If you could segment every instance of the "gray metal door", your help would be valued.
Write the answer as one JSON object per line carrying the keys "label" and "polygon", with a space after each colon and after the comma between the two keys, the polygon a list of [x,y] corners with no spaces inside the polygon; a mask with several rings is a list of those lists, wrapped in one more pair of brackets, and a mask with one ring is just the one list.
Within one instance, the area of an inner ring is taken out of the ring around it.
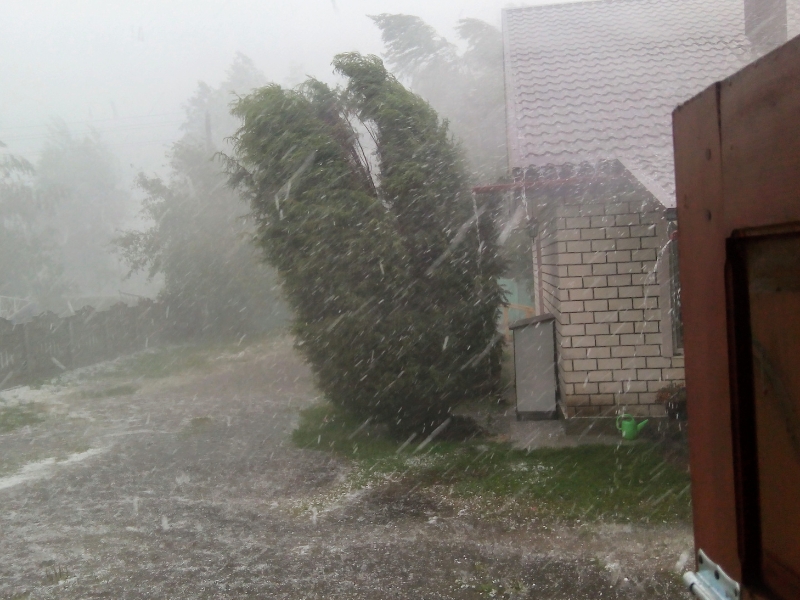
{"label": "gray metal door", "polygon": [[536,419],[550,419],[556,417],[557,382],[556,377],[556,360],[554,326],[554,317],[550,314],[517,321],[509,326],[513,333],[515,371],[516,377],[517,414],[519,418]]}

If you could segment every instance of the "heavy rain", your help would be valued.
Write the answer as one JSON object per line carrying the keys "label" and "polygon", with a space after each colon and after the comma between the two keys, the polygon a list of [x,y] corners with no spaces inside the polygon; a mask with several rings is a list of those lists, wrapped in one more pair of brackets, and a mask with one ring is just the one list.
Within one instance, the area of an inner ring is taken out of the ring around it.
{"label": "heavy rain", "polygon": [[800,599],[800,385],[798,361],[800,268],[800,0],[591,0],[556,2],[364,0],[100,2],[5,3],[0,17],[0,600],[54,598],[673,599]]}

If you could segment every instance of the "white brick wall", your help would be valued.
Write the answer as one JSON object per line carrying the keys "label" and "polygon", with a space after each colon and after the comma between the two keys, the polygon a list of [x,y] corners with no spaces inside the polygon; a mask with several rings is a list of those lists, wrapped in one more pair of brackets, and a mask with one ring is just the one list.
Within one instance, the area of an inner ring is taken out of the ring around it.
{"label": "white brick wall", "polygon": [[[662,316],[669,308],[669,294],[664,294],[656,263],[659,250],[667,241],[662,206],[650,197],[644,201],[625,199],[572,203],[567,200],[544,203],[538,209],[541,268],[536,271],[542,282],[542,304],[538,312],[554,314],[559,355],[559,385],[562,404],[568,416],[591,416],[617,413],[620,408],[640,416],[663,416],[665,407],[655,403],[656,392],[669,383],[684,381],[683,358],[664,346],[672,340],[663,333],[668,324]],[[668,252],[661,260],[668,260]]]}

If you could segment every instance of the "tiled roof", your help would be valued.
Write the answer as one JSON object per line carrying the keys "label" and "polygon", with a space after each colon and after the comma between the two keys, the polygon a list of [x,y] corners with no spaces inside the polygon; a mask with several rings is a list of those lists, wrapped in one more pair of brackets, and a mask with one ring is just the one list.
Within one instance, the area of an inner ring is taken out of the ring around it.
{"label": "tiled roof", "polygon": [[[731,75],[753,59],[753,51],[744,33],[744,0],[595,0],[591,1],[504,9],[503,20],[509,153],[512,168],[618,158],[663,204],[674,207],[674,174],[671,125],[671,110],[714,82]],[[796,0],[788,0],[790,34],[798,25]]]}

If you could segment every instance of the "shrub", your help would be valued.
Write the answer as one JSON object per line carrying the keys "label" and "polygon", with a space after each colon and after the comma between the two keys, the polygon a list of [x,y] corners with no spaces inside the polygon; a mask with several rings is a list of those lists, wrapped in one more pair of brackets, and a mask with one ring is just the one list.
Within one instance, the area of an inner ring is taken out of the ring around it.
{"label": "shrub", "polygon": [[[493,205],[478,205],[468,190],[468,180],[460,152],[434,110],[392,78],[378,58],[345,53],[334,60],[335,69],[349,80],[345,90],[334,90],[313,79],[293,91],[271,84],[240,100],[232,111],[244,121],[234,139],[235,157],[229,160],[231,182],[248,192],[259,228],[258,241],[282,279],[286,297],[294,310],[297,344],[309,360],[325,393],[332,402],[360,416],[372,416],[399,434],[437,426],[462,400],[497,390],[500,352],[495,324],[503,293],[497,282],[503,266],[497,252]],[[374,143],[373,161],[365,150],[358,132]]]}
{"label": "shrub", "polygon": [[656,400],[665,405],[669,417],[676,420],[687,420],[687,395],[685,386],[677,383],[672,383],[658,390]]}

